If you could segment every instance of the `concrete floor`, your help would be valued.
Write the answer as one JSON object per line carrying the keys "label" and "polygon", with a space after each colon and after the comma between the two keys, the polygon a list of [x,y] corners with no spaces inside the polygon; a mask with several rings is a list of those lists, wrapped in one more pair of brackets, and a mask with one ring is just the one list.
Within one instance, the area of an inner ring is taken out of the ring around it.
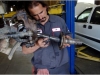
{"label": "concrete floor", "polygon": [[[100,62],[90,60],[85,59],[76,57],[75,61],[75,65],[77,72],[79,72],[81,74],[100,74]],[[97,51],[89,47],[88,47],[82,51],[87,54],[92,56],[97,57],[99,58],[99,61],[100,61],[100,52]]]}
{"label": "concrete floor", "polygon": [[[6,55],[2,53],[0,53],[0,74],[32,74],[32,68],[31,59],[33,55],[34,54],[25,55],[20,51],[22,50],[17,50],[14,55],[13,59],[12,60],[8,60],[7,55]],[[75,68],[79,74],[100,74],[100,62],[96,62],[80,58],[76,57],[75,62]],[[94,52],[93,52],[94,51],[90,48],[87,49],[93,51],[91,52],[93,53],[91,54],[95,53],[95,49]],[[100,53],[99,52],[95,54],[100,56]],[[91,53],[90,51],[89,52]]]}
{"label": "concrete floor", "polygon": [[89,60],[78,58],[76,58],[76,61],[75,66],[77,70],[78,73],[81,74],[100,74],[100,62],[97,62]]}
{"label": "concrete floor", "polygon": [[14,55],[12,59],[13,60],[8,60],[8,59],[7,55],[6,55],[2,53],[0,53],[0,74],[32,74],[32,69],[31,58],[33,55],[34,54],[25,55],[19,50],[17,50]]}

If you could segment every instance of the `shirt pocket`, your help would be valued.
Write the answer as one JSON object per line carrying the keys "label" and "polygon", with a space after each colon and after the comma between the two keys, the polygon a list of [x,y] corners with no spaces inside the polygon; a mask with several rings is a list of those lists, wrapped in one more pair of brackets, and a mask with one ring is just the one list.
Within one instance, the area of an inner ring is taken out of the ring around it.
{"label": "shirt pocket", "polygon": [[56,37],[60,37],[61,35],[61,31],[57,32],[54,32],[54,36]]}
{"label": "shirt pocket", "polygon": [[61,35],[61,28],[59,27],[55,27],[57,28],[52,28],[52,32],[53,36],[58,37]]}

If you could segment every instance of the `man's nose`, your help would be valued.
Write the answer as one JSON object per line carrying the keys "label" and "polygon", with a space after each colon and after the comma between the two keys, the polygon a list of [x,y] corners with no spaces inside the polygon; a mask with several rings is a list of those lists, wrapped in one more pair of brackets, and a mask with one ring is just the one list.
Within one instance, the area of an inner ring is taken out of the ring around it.
{"label": "man's nose", "polygon": [[41,15],[38,15],[38,18],[41,19],[42,19]]}

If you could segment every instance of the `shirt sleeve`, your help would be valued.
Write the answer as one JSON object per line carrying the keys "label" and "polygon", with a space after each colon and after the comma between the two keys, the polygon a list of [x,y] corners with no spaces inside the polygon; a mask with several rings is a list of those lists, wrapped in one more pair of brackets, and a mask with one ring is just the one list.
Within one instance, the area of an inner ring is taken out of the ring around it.
{"label": "shirt sleeve", "polygon": [[62,19],[60,20],[62,24],[62,30],[64,34],[69,36],[72,37],[72,35],[67,26],[64,20],[65,19],[60,18]]}

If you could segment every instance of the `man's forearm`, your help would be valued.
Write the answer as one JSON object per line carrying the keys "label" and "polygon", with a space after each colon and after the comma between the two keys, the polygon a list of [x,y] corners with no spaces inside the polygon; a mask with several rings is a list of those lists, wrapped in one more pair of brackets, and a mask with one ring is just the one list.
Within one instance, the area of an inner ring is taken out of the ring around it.
{"label": "man's forearm", "polygon": [[36,43],[35,46],[27,48],[25,45],[22,46],[22,50],[24,54],[29,54],[34,52],[38,49],[40,48]]}

